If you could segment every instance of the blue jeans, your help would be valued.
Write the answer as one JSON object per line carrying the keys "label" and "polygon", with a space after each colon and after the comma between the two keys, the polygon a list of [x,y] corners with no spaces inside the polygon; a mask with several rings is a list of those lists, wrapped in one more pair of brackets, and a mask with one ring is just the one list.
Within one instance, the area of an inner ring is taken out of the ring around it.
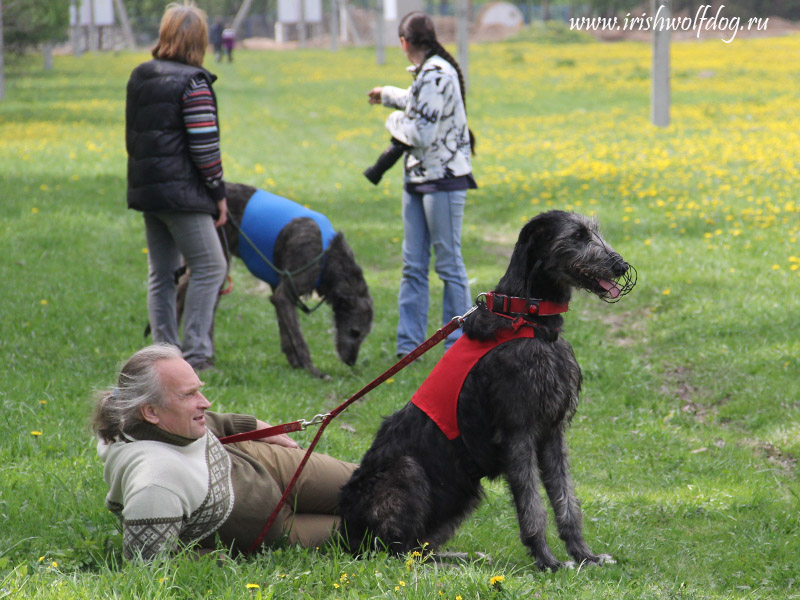
{"label": "blue jeans", "polygon": [[[399,321],[397,329],[397,354],[406,354],[426,340],[429,300],[429,289],[428,274],[432,246],[435,254],[435,271],[444,284],[443,299],[442,324],[449,322],[453,316],[464,314],[472,304],[466,269],[461,254],[461,232],[466,199],[466,190],[449,192],[436,192],[428,194],[414,194],[404,191],[402,201],[402,214],[404,229],[404,238],[402,250],[403,266],[398,300],[399,308]],[[445,341],[445,348],[450,347],[462,333],[458,328]]]}
{"label": "blue jeans", "polygon": [[[144,213],[148,253],[148,312],[154,342],[170,343],[181,348],[185,359],[192,365],[213,358],[214,348],[211,333],[215,308],[221,286],[227,273],[227,264],[211,214],[188,212]],[[184,302],[182,343],[179,342],[174,272],[184,264],[184,259],[191,272]]]}

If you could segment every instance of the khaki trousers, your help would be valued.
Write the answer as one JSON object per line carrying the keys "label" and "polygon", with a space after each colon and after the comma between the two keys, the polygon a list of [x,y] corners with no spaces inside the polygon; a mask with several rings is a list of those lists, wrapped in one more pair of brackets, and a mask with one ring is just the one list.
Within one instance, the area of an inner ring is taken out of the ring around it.
{"label": "khaki trousers", "polygon": [[[339,460],[323,454],[312,453],[285,504],[290,510],[282,510],[276,523],[287,536],[290,543],[308,547],[317,547],[326,542],[339,523],[337,512],[339,490],[349,479],[357,465]],[[255,459],[266,468],[283,494],[289,484],[305,454],[306,449],[293,449],[257,441],[245,441],[234,445]]]}

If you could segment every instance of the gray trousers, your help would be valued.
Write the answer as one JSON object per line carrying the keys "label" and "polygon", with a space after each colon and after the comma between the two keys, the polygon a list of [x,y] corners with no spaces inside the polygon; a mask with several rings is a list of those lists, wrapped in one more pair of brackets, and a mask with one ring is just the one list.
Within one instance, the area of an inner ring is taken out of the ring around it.
{"label": "gray trousers", "polygon": [[[170,343],[181,348],[185,359],[193,366],[206,359],[212,360],[214,352],[211,330],[216,302],[227,271],[227,264],[211,215],[205,213],[183,212],[144,213],[149,265],[147,302],[150,323],[154,342]],[[174,272],[185,263],[191,271],[185,299],[183,317],[183,340],[179,340]]]}

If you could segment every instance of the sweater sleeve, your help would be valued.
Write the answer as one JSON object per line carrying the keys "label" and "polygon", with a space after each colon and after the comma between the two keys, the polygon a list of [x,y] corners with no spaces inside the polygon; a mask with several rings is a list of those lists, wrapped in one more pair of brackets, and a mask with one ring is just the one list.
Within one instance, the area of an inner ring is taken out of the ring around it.
{"label": "sweater sleeve", "polygon": [[149,485],[126,498],[126,503],[121,516],[123,532],[123,557],[128,560],[139,558],[146,561],[152,560],[155,556],[161,553],[174,551],[177,547],[184,516],[182,502],[174,492],[157,485]]}
{"label": "sweater sleeve", "polygon": [[218,413],[206,411],[205,415],[208,429],[218,438],[254,430],[257,428],[257,420],[254,416],[231,413]]}
{"label": "sweater sleeve", "polygon": [[208,82],[205,77],[199,76],[192,79],[186,89],[183,96],[183,118],[187,133],[189,152],[192,160],[199,172],[204,183],[209,189],[214,200],[218,201],[226,197],[226,193],[223,179],[223,172],[220,147],[220,138],[217,115],[217,107]]}
{"label": "sweater sleeve", "polygon": [[444,94],[435,80],[437,76],[431,71],[423,71],[420,75],[414,86],[404,112],[396,111],[390,114],[386,122],[386,127],[393,137],[413,147],[427,148],[435,141],[438,134],[438,127],[445,101]]}

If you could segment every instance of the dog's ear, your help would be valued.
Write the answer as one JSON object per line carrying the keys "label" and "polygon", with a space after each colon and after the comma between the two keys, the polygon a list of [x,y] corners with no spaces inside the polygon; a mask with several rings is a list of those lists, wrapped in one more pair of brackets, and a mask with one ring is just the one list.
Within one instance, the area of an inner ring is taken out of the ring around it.
{"label": "dog's ear", "polygon": [[527,288],[528,279],[538,261],[543,262],[547,259],[546,252],[552,242],[553,230],[552,221],[555,217],[555,210],[547,213],[543,213],[531,219],[521,230],[517,241],[506,273],[498,284],[497,289],[503,293],[518,294],[523,294]]}

